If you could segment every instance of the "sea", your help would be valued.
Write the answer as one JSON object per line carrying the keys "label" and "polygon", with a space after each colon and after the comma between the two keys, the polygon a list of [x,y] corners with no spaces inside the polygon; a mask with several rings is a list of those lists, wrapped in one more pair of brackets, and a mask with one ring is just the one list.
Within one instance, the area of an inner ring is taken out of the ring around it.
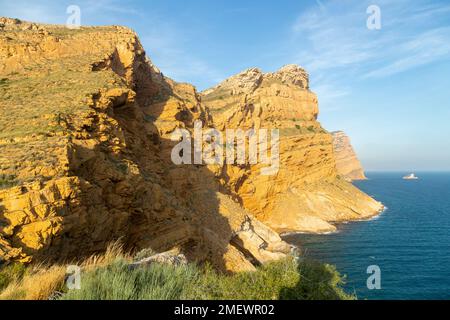
{"label": "sea", "polygon": [[371,220],[352,222],[337,225],[339,231],[333,234],[317,235],[297,234],[286,236],[284,240],[300,246],[305,257],[334,265],[341,274],[345,276],[345,288],[347,292],[356,294],[358,299],[379,300],[383,299],[408,300],[450,299],[450,173],[426,172],[415,172],[420,180],[402,180],[408,172],[368,172],[368,180],[354,182],[356,186],[385,205],[387,209],[379,216]]}

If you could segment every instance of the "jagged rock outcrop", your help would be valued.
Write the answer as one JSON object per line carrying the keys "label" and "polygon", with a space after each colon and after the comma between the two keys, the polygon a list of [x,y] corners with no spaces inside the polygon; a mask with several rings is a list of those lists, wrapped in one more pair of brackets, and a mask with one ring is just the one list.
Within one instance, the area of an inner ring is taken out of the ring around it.
{"label": "jagged rock outcrop", "polygon": [[205,166],[176,167],[170,159],[170,151],[175,143],[167,138],[176,127],[191,130],[193,121],[200,118],[206,125],[210,117],[200,103],[200,98],[193,86],[177,83],[165,77],[148,59],[135,33],[125,27],[83,27],[75,31],[61,26],[35,24],[1,17],[0,46],[0,171],[0,260],[47,261],[82,258],[105,249],[110,242],[119,239],[130,249],[153,248],[156,252],[177,248],[190,260],[207,261],[225,271],[251,270],[258,264],[285,255],[291,249],[278,235],[259,222],[227,195],[211,170]]}
{"label": "jagged rock outcrop", "polygon": [[254,129],[265,128],[276,128],[283,129],[283,134],[290,134],[290,128],[294,130],[300,126],[311,130],[320,129],[320,125],[317,121],[318,111],[317,95],[308,90],[309,82],[307,73],[297,66],[288,65],[273,73],[266,74],[255,68],[249,69],[226,80],[217,86],[202,93],[202,104],[209,109],[213,117],[214,125],[222,129],[229,128]]}
{"label": "jagged rock outcrop", "polygon": [[344,132],[340,131],[332,132],[333,136],[333,147],[335,155],[336,161],[336,166],[338,173],[348,181],[359,180],[363,180],[367,179],[364,172],[363,168],[351,144],[350,139]]}
{"label": "jagged rock outcrop", "polygon": [[242,166],[226,165],[221,172],[222,182],[229,186],[244,208],[253,213],[258,219],[279,232],[327,232],[335,230],[334,222],[368,218],[378,213],[384,206],[340,178],[336,166],[336,160],[333,150],[333,136],[323,129],[317,119],[319,113],[317,96],[309,90],[308,75],[301,67],[289,65],[273,73],[263,73],[257,69],[249,69],[202,93],[202,102],[212,115],[215,126],[223,129],[280,129],[280,168],[276,175],[270,176],[260,175],[260,165]]}

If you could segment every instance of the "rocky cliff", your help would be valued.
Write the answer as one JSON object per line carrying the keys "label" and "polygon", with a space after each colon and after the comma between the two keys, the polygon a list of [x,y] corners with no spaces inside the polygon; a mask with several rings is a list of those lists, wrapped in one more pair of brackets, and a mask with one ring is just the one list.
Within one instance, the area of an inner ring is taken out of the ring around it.
{"label": "rocky cliff", "polygon": [[[151,63],[134,32],[124,27],[83,27],[74,31],[61,26],[35,24],[7,18],[0,19],[0,260],[47,261],[82,258],[101,251],[112,241],[120,239],[131,251],[150,247],[157,251],[179,248],[189,260],[208,261],[223,271],[253,270],[256,265],[285,256],[291,249],[275,231],[327,231],[335,229],[330,222],[364,218],[376,214],[381,205],[338,177],[332,146],[332,137],[317,122],[317,98],[308,88],[308,75],[297,66],[288,66],[273,74],[264,74],[256,69],[251,69],[202,94],[189,84],[178,83],[166,77]],[[175,142],[170,139],[172,133],[179,128],[193,131],[194,120],[201,120],[205,126],[255,128],[264,126],[281,129],[281,168],[277,176],[261,176],[257,165],[174,165],[170,157]]]}
{"label": "rocky cliff", "polygon": [[367,179],[364,172],[363,168],[351,144],[350,138],[342,131],[332,132],[333,136],[333,147],[335,155],[336,161],[336,166],[338,173],[348,181],[359,180],[363,180]]}
{"label": "rocky cliff", "polygon": [[288,65],[273,73],[264,73],[257,69],[249,69],[202,93],[204,106],[212,112],[214,125],[222,129],[229,128],[277,128],[280,132],[280,169],[275,176],[261,176],[258,166],[238,167],[227,165],[222,172],[223,178],[246,209],[253,213],[257,218],[278,232],[329,232],[335,230],[334,222],[358,219],[364,219],[377,214],[382,209],[382,205],[342,179],[336,167],[336,158],[333,149],[333,136],[321,127],[317,119],[319,110],[317,96],[309,90],[308,74],[298,66]]}
{"label": "rocky cliff", "polygon": [[121,27],[100,27],[71,30],[61,26],[42,25],[2,18],[0,36],[0,166],[1,170],[0,211],[0,260],[38,261],[45,260],[80,259],[105,249],[109,242],[119,239],[131,250],[150,247],[158,251],[179,247],[190,260],[211,262],[220,269],[229,271],[252,270],[255,265],[284,256],[291,249],[275,232],[258,221],[222,190],[213,173],[207,166],[174,166],[169,157],[173,143],[166,136],[176,128],[191,128],[194,119],[202,119],[207,124],[209,116],[205,111],[193,86],[177,83],[165,77],[148,59],[136,35],[131,30]]}

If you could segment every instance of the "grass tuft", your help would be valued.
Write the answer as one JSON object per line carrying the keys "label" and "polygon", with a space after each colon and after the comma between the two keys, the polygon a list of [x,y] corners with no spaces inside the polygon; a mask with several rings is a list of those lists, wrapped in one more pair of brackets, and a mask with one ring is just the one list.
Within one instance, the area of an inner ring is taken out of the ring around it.
{"label": "grass tuft", "polygon": [[62,292],[61,299],[68,300],[210,300],[329,300],[354,299],[355,297],[345,293],[341,287],[344,281],[334,267],[314,262],[288,258],[259,267],[256,271],[227,275],[218,272],[208,265],[202,266],[191,264],[178,266],[156,263],[135,268],[128,266],[134,259],[151,255],[153,251],[142,251],[134,257],[123,253],[123,248],[118,242],[109,246],[105,254],[93,256],[81,264],[81,290],[69,290],[65,288],[66,267],[57,265],[51,267],[37,266],[24,269],[19,265],[11,265],[0,270],[0,299],[14,299],[41,300],[48,299],[58,292]]}
{"label": "grass tuft", "polygon": [[63,295],[63,300],[178,300],[183,298],[184,290],[197,275],[195,267],[191,266],[180,266],[176,267],[167,265],[156,264],[131,270],[126,260],[120,259],[107,266],[98,268],[92,271],[82,275],[81,290],[72,290]]}
{"label": "grass tuft", "polygon": [[271,263],[261,267],[255,272],[239,273],[231,276],[219,273],[209,266],[202,267],[192,264],[185,266],[176,266],[164,265],[156,263],[135,269],[130,269],[126,260],[120,259],[110,265],[96,269],[83,275],[82,279],[81,290],[71,290],[63,295],[63,299],[70,300],[211,300],[275,300],[279,299],[288,300],[311,300],[315,299],[326,300],[352,299],[353,297],[345,293],[340,287],[342,279],[333,267],[312,262],[305,262],[299,263],[294,259],[291,258]]}
{"label": "grass tuft", "polygon": [[11,283],[21,279],[23,277],[26,272],[27,268],[22,264],[18,263],[14,263],[3,267],[0,271],[0,292],[4,289]]}
{"label": "grass tuft", "polygon": [[35,267],[34,269],[26,272],[21,279],[14,279],[0,294],[0,300],[46,300],[57,290],[61,290],[64,282],[66,269],[63,266],[41,267]]}

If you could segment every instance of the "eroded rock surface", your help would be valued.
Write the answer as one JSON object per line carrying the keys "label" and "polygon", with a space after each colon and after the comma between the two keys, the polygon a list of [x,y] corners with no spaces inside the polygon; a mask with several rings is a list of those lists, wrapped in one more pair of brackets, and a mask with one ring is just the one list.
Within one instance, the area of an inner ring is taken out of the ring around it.
{"label": "eroded rock surface", "polygon": [[[376,214],[381,205],[338,177],[331,136],[317,123],[318,107],[316,95],[309,91],[308,74],[298,66],[287,66],[274,73],[266,74],[257,69],[250,69],[201,94],[191,85],[176,82],[166,77],[150,62],[135,32],[123,27],[83,27],[76,31],[60,26],[35,24],[0,17],[0,259],[26,262],[81,259],[104,250],[110,242],[120,239],[131,250],[150,248],[158,252],[176,249],[190,261],[208,261],[223,271],[249,271],[259,264],[284,257],[291,249],[276,232],[297,231],[319,232],[334,229],[332,222],[364,218]],[[259,165],[238,166],[234,165],[174,165],[170,157],[175,142],[169,138],[178,127],[192,131],[195,120],[201,120],[204,125],[221,128],[279,128],[281,132],[281,168],[276,176],[261,176]]]}
{"label": "eroded rock surface", "polygon": [[351,144],[350,138],[342,131],[332,132],[333,136],[333,146],[336,159],[336,165],[338,173],[342,176],[348,181],[359,180],[363,180],[367,179],[362,166]]}
{"label": "eroded rock surface", "polygon": [[222,129],[280,129],[280,169],[275,175],[265,176],[260,174],[261,165],[241,166],[227,165],[221,172],[222,182],[229,186],[242,205],[258,219],[280,233],[289,232],[329,232],[335,230],[334,222],[364,219],[376,215],[383,208],[382,204],[374,200],[350,184],[340,178],[337,168],[337,161],[333,148],[333,136],[321,127],[317,119],[319,111],[317,96],[309,90],[308,74],[298,66],[288,65],[273,73],[264,73],[257,69],[249,69],[202,93],[202,104],[211,112],[215,126]]}
{"label": "eroded rock surface", "polygon": [[174,166],[170,158],[170,152],[174,144],[169,138],[171,132],[177,128],[191,129],[194,120],[201,119],[206,125],[210,116],[200,103],[199,95],[192,85],[177,83],[165,77],[148,59],[135,33],[124,27],[84,27],[78,30],[70,30],[61,26],[43,25],[2,18],[0,38],[0,93],[2,103],[0,107],[0,157],[1,175],[0,206],[0,257],[4,260],[28,261],[79,259],[104,250],[111,241],[121,239],[129,249],[151,248],[158,252],[178,248],[190,260],[209,261],[224,271],[250,270],[265,255],[279,252],[264,235],[255,235],[259,245],[262,241],[267,245],[254,252],[258,257],[249,256],[246,246],[255,247],[250,240],[238,248],[233,241],[250,214],[222,191],[213,171],[204,166]]}

